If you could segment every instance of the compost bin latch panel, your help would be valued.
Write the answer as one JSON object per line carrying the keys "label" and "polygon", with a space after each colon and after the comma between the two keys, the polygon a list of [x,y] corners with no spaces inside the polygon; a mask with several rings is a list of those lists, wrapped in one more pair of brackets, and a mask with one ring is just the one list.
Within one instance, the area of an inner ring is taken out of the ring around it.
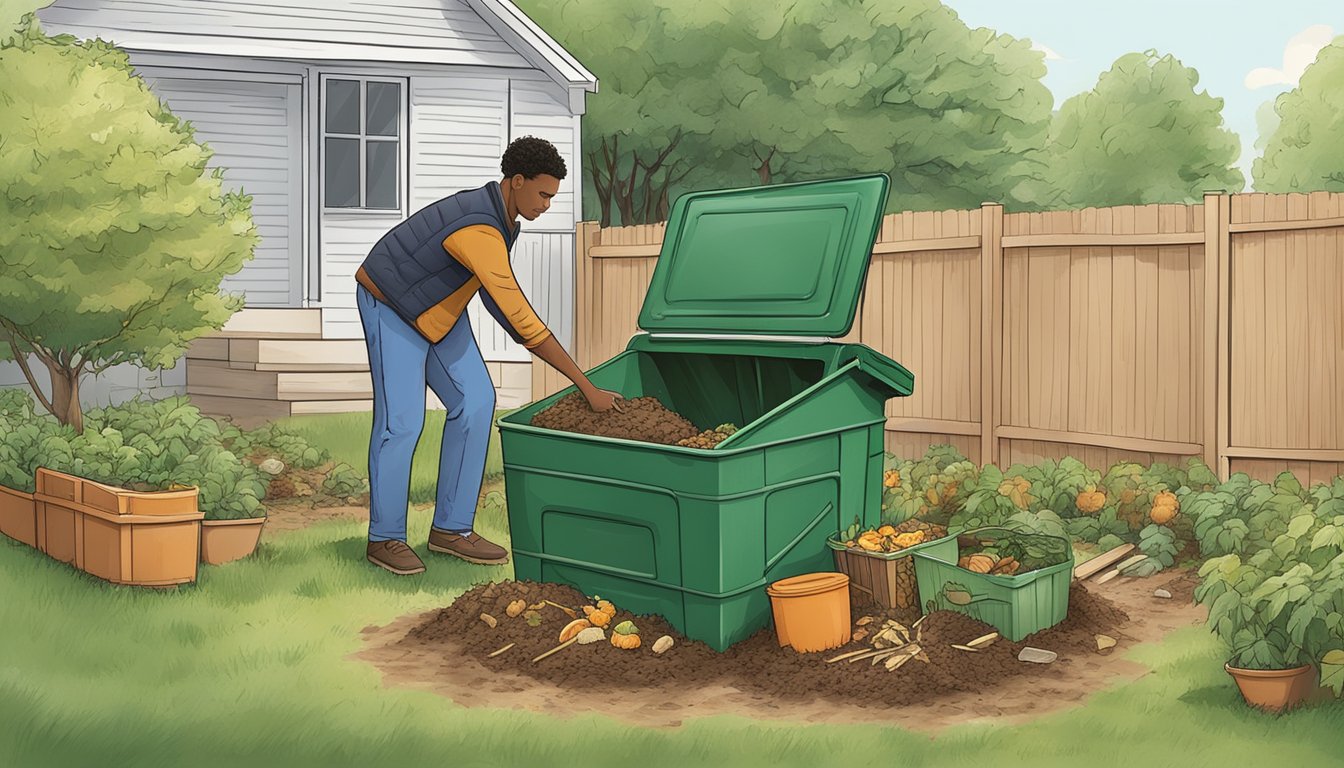
{"label": "compost bin latch panel", "polygon": [[910,396],[914,391],[914,374],[897,362],[863,345],[854,344],[845,346],[844,357],[858,362],[859,369],[891,390],[887,397]]}

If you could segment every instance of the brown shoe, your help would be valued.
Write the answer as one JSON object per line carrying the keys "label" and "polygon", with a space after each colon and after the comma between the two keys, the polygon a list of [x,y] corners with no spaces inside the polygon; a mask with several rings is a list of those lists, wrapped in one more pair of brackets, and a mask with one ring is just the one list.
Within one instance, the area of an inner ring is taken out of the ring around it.
{"label": "brown shoe", "polygon": [[507,564],[509,555],[506,550],[473,532],[464,536],[435,528],[431,528],[428,541],[428,550],[436,552],[450,554],[472,563],[490,565]]}
{"label": "brown shoe", "polygon": [[367,553],[367,560],[395,574],[402,575],[409,575],[424,572],[426,568],[421,560],[416,554],[405,542],[397,540],[368,542]]}

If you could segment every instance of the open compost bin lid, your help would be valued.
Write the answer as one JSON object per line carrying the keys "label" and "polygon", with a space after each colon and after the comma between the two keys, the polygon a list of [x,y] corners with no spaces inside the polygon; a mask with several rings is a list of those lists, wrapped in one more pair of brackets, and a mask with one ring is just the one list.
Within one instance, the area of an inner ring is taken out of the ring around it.
{"label": "open compost bin lid", "polygon": [[639,317],[639,327],[653,333],[720,334],[840,338],[851,330],[891,182],[885,173],[839,179],[691,193],[679,197],[671,210],[660,254]]}

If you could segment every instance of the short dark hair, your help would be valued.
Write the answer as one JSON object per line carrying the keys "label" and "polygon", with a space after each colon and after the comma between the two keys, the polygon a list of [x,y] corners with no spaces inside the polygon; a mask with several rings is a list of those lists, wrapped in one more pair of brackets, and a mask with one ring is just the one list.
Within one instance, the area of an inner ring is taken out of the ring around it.
{"label": "short dark hair", "polygon": [[546,174],[563,181],[567,173],[565,162],[553,144],[543,139],[531,136],[523,136],[510,143],[502,156],[501,169],[505,178],[510,178],[519,173],[529,180],[542,174]]}

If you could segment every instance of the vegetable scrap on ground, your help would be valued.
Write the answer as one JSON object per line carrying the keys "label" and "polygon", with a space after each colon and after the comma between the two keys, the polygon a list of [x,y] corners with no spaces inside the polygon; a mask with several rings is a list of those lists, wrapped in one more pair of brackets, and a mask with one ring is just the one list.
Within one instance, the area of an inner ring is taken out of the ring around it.
{"label": "vegetable scrap on ground", "polygon": [[655,397],[647,396],[621,401],[621,411],[594,412],[580,393],[571,393],[535,415],[530,422],[533,426],[573,433],[695,448],[712,449],[737,431],[734,424],[722,424],[710,429],[701,430],[688,420],[668,409]]}
{"label": "vegetable scrap on ground", "polygon": [[[1043,666],[1018,660],[1024,647],[1057,652],[1060,664],[1097,651],[1097,634],[1114,634],[1130,619],[1126,613],[1080,584],[1072,585],[1068,618],[1062,623],[1013,643],[997,635],[993,627],[957,612],[935,611],[922,618],[918,609],[885,609],[855,605],[851,614],[853,639],[843,647],[807,655],[780,646],[770,625],[721,653],[678,633],[659,615],[636,616],[598,596],[587,596],[566,585],[526,581],[478,585],[410,631],[399,643],[401,650],[443,658],[466,656],[493,672],[514,674],[565,687],[581,688],[600,678],[607,690],[687,689],[719,684],[793,701],[827,700],[865,707],[895,708],[944,695],[985,690],[1014,676],[1038,674]],[[827,662],[846,653],[889,652],[843,659]]]}

